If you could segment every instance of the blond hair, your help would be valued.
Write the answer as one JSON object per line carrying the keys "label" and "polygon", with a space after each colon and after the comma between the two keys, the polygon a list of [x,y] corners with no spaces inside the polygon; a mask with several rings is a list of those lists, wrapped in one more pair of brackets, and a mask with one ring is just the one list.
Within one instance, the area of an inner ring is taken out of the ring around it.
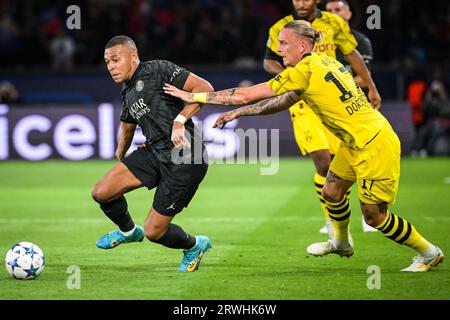
{"label": "blond hair", "polygon": [[305,38],[310,41],[313,47],[316,43],[321,43],[324,37],[322,32],[317,30],[312,27],[311,23],[308,22],[304,20],[295,20],[288,23],[284,26],[284,28],[291,29],[293,29],[297,36]]}

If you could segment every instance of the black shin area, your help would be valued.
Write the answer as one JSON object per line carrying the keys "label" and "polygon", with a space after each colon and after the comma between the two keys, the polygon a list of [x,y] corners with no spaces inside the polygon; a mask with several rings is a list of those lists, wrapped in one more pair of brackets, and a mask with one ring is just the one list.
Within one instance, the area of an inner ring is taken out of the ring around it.
{"label": "black shin area", "polygon": [[162,245],[169,248],[178,249],[191,249],[196,243],[195,237],[187,233],[179,226],[175,224],[170,224],[166,232],[163,236],[156,240],[151,240],[151,241]]}
{"label": "black shin area", "polygon": [[109,202],[99,202],[100,207],[107,217],[117,225],[121,231],[126,232],[131,230],[135,225],[128,211],[127,204],[125,197],[123,195],[117,199],[113,200]]}

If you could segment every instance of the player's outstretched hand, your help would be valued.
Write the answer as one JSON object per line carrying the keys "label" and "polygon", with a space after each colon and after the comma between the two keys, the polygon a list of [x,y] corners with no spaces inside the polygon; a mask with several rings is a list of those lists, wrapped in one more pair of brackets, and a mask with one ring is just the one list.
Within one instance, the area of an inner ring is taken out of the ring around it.
{"label": "player's outstretched hand", "polygon": [[238,110],[234,110],[226,112],[225,112],[220,115],[217,119],[213,126],[213,128],[217,128],[217,127],[221,126],[220,129],[223,129],[227,123],[235,119],[239,118],[240,114]]}
{"label": "player's outstretched hand", "polygon": [[174,86],[169,84],[165,83],[163,88],[165,93],[175,97],[179,98],[184,101],[188,103],[194,103],[193,95],[192,93],[181,90]]}
{"label": "player's outstretched hand", "polygon": [[116,150],[115,154],[115,158],[120,161],[125,157],[125,154],[126,152],[122,150]]}
{"label": "player's outstretched hand", "polygon": [[371,89],[373,90],[369,90],[368,94],[369,100],[371,103],[374,109],[379,110],[381,107],[381,97],[376,89]]}
{"label": "player's outstretched hand", "polygon": [[176,120],[173,124],[172,131],[171,140],[175,147],[176,148],[190,148],[190,144],[188,140],[185,135],[185,126],[181,123],[177,121]]}

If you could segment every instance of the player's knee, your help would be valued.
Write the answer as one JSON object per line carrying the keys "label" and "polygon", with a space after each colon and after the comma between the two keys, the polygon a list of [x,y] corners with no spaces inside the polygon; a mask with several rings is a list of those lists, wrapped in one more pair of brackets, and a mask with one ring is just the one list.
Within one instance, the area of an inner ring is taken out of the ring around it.
{"label": "player's knee", "polygon": [[316,164],[316,169],[318,173],[324,177],[326,177],[329,169],[330,164],[330,160],[329,155],[328,157],[324,157],[319,160]]}
{"label": "player's knee", "polygon": [[91,193],[92,198],[98,203],[107,202],[110,200],[110,196],[107,193],[105,189],[106,188],[101,187],[101,185],[96,185],[93,189]]}
{"label": "player's knee", "polygon": [[329,164],[319,164],[316,168],[317,173],[323,177],[326,177],[329,169]]}
{"label": "player's knee", "polygon": [[382,223],[384,219],[384,215],[380,213],[374,213],[372,214],[364,215],[364,219],[366,223],[367,224],[372,227],[376,228],[378,226]]}
{"label": "player's knee", "polygon": [[376,227],[381,223],[378,223],[378,221],[379,219],[374,218],[376,217],[364,217],[365,223],[372,227]]}
{"label": "player's knee", "polygon": [[145,230],[144,233],[145,237],[149,240],[152,241],[154,241],[160,238],[158,236],[157,233],[152,230]]}
{"label": "player's knee", "polygon": [[361,203],[361,207],[366,224],[367,224],[375,228],[376,227],[380,225],[384,220],[386,216],[386,212],[384,212],[380,211],[377,205],[370,205]]}
{"label": "player's knee", "polygon": [[144,234],[147,239],[153,242],[154,242],[161,238],[164,234],[164,230],[161,229],[163,228],[158,228],[145,226],[144,229]]}
{"label": "player's knee", "polygon": [[341,194],[341,192],[335,188],[325,185],[322,189],[322,197],[328,202],[335,203],[339,202],[344,198],[345,194]]}
{"label": "player's knee", "polygon": [[317,173],[324,177],[327,175],[331,161],[331,158],[329,152],[324,150],[320,150],[322,151],[317,151],[312,153],[311,156],[315,165]]}

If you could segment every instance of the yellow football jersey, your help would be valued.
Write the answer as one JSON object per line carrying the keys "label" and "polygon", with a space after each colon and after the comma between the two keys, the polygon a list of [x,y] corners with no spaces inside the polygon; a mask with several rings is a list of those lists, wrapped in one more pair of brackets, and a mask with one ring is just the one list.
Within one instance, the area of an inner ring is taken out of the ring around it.
{"label": "yellow football jersey", "polygon": [[321,121],[330,131],[350,148],[358,150],[363,148],[376,136],[387,121],[382,114],[373,108],[359,86],[355,83],[351,74],[343,65],[336,60],[324,54],[313,53],[305,55],[301,61],[294,67],[288,68],[266,83],[275,93],[280,94],[290,91],[295,91],[317,115]]}
{"label": "yellow football jersey", "polygon": [[[357,46],[357,42],[348,25],[342,18],[330,13],[317,10],[317,15],[312,23],[312,27],[317,30],[323,32],[324,38],[321,43],[317,44],[314,48],[314,52],[325,53],[334,58],[336,57],[336,48],[339,48],[344,55],[351,53]],[[283,27],[289,22],[294,20],[293,16],[289,15],[276,22],[269,30],[269,38],[266,46],[274,53],[279,56],[277,49],[279,45],[278,36]]]}

